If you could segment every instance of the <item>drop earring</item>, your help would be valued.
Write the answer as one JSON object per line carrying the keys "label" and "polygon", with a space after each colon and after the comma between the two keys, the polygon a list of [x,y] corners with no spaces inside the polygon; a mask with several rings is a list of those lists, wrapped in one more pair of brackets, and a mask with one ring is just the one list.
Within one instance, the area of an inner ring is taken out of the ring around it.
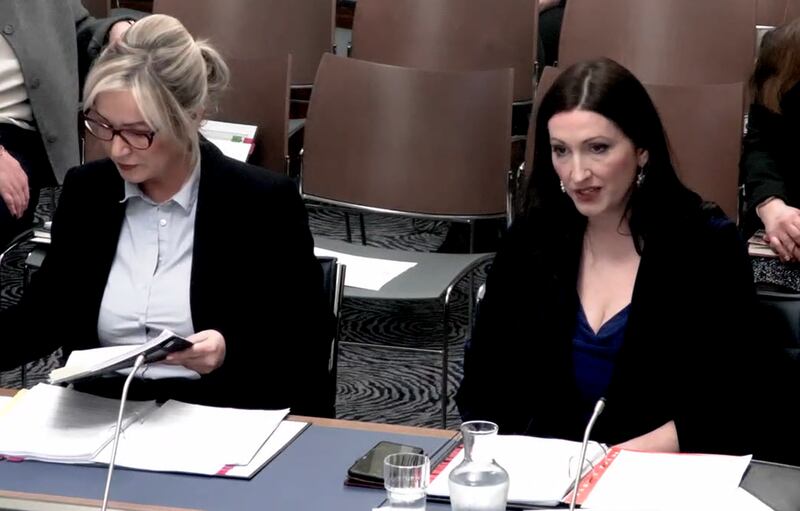
{"label": "drop earring", "polygon": [[560,181],[560,189],[562,193],[566,193],[566,189],[564,184],[563,181]]}
{"label": "drop earring", "polygon": [[644,181],[645,177],[644,167],[640,167],[637,174],[636,179],[636,185],[637,187],[641,187]]}

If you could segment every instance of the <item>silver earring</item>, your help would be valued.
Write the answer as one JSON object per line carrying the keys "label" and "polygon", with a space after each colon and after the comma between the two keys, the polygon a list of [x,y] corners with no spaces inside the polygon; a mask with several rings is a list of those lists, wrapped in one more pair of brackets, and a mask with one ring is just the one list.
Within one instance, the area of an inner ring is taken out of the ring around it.
{"label": "silver earring", "polygon": [[564,184],[563,181],[560,181],[560,189],[562,193],[566,193],[566,189]]}
{"label": "silver earring", "polygon": [[636,179],[636,185],[637,187],[641,187],[643,183],[645,178],[644,167],[640,167],[637,174]]}

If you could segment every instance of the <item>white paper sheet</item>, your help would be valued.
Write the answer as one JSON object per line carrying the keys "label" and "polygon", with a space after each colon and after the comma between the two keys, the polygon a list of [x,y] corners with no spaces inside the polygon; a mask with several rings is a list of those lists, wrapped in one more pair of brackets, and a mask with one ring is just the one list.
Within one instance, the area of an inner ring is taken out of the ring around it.
{"label": "white paper sheet", "polygon": [[[64,367],[68,369],[74,368],[78,370],[90,368],[107,360],[124,354],[132,349],[132,345],[121,345],[82,350],[76,350],[72,351]],[[144,364],[137,372],[136,377],[151,380],[169,378],[199,379],[200,375],[195,371],[179,365],[160,363]],[[131,368],[115,371],[121,375],[126,376],[130,373]]]}
{"label": "white paper sheet", "polygon": [[223,154],[229,157],[242,162],[246,162],[253,147],[252,144],[241,142],[237,142],[215,138],[209,138],[209,141],[219,148]]}
{"label": "white paper sheet", "polygon": [[[215,474],[226,465],[248,465],[290,410],[248,410],[212,407],[183,403],[171,400],[147,415],[144,419],[129,426],[120,442],[116,462],[120,466],[149,470]],[[110,444],[95,460],[105,464],[110,461],[111,449]]]}
{"label": "white paper sheet", "polygon": [[[0,453],[3,454],[47,461],[84,462],[90,461],[112,439],[118,413],[118,401],[73,391],[67,388],[38,384],[12,403],[0,417]],[[129,401],[126,406],[123,428],[140,416],[155,407],[155,402],[141,402]]]}
{"label": "white paper sheet", "polygon": [[[508,501],[516,503],[557,502],[563,498],[574,479],[581,443],[566,440],[510,435],[498,435],[495,440],[492,450],[495,459],[509,474],[510,483],[509,488]],[[448,477],[451,472],[464,458],[463,451],[457,455],[429,486],[428,491],[429,495],[449,496]],[[587,449],[587,459],[594,460],[601,458],[604,453],[598,443],[591,443]]]}
{"label": "white paper sheet", "polygon": [[0,396],[0,416],[3,413],[5,406],[9,404],[13,399],[13,397],[9,396]]}
{"label": "white paper sheet", "polygon": [[249,464],[232,467],[226,471],[225,475],[231,477],[238,477],[242,478],[249,477],[272,458],[284,449],[287,444],[306,427],[308,423],[296,421],[290,421],[284,420],[280,424],[251,461]]}
{"label": "white paper sheet", "polygon": [[354,287],[374,291],[378,291],[389,282],[416,265],[418,263],[364,257],[351,255],[321,248],[315,246],[314,251],[316,256],[336,257],[339,263],[346,265],[345,280],[345,286]]}
{"label": "white paper sheet", "polygon": [[[586,509],[655,511],[701,509],[708,509],[713,502],[713,509],[726,509],[719,500],[724,497],[729,498],[736,504],[737,490],[745,471],[751,460],[752,456],[732,456],[693,454],[649,453],[622,450],[602,475],[584,502],[582,508]],[[746,497],[738,494],[739,499]]]}

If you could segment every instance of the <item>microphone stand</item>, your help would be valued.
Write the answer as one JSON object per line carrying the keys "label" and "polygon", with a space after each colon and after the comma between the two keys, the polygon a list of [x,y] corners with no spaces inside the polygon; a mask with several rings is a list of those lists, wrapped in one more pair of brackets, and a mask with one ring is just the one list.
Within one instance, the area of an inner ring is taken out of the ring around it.
{"label": "microphone stand", "polygon": [[569,509],[570,511],[574,511],[575,509],[580,482],[583,471],[583,466],[585,462],[587,448],[591,432],[597,419],[604,409],[605,403],[605,399],[601,398],[596,404],[592,415],[585,430],[579,458],[579,467],[577,471],[574,483],[572,497]]}
{"label": "microphone stand", "polygon": [[107,511],[109,493],[116,457],[125,405],[130,384],[137,371],[144,362],[144,355],[139,355],[136,359],[132,370],[126,379],[124,383],[115,432],[111,457],[107,475],[101,511]]}

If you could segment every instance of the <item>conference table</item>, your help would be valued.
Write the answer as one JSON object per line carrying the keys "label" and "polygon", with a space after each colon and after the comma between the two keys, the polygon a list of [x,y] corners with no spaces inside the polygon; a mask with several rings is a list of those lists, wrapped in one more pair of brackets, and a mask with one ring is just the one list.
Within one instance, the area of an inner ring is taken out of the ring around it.
{"label": "conference table", "polygon": [[[379,441],[386,440],[422,447],[429,456],[454,437],[454,431],[321,418],[290,416],[290,419],[311,423],[308,428],[250,480],[145,471],[115,468],[110,499],[118,504],[117,508],[131,511],[226,510],[356,511],[376,509],[384,500],[385,492],[380,489],[350,487],[343,484],[349,466]],[[34,494],[42,498],[97,507],[103,493],[107,469],[101,466],[71,465],[26,461],[20,462],[0,461],[0,498]],[[800,511],[800,468],[754,461],[745,475],[742,486],[778,511]],[[428,511],[443,511],[449,509],[449,505],[428,502]],[[0,389],[0,396],[13,395],[15,391]]]}

